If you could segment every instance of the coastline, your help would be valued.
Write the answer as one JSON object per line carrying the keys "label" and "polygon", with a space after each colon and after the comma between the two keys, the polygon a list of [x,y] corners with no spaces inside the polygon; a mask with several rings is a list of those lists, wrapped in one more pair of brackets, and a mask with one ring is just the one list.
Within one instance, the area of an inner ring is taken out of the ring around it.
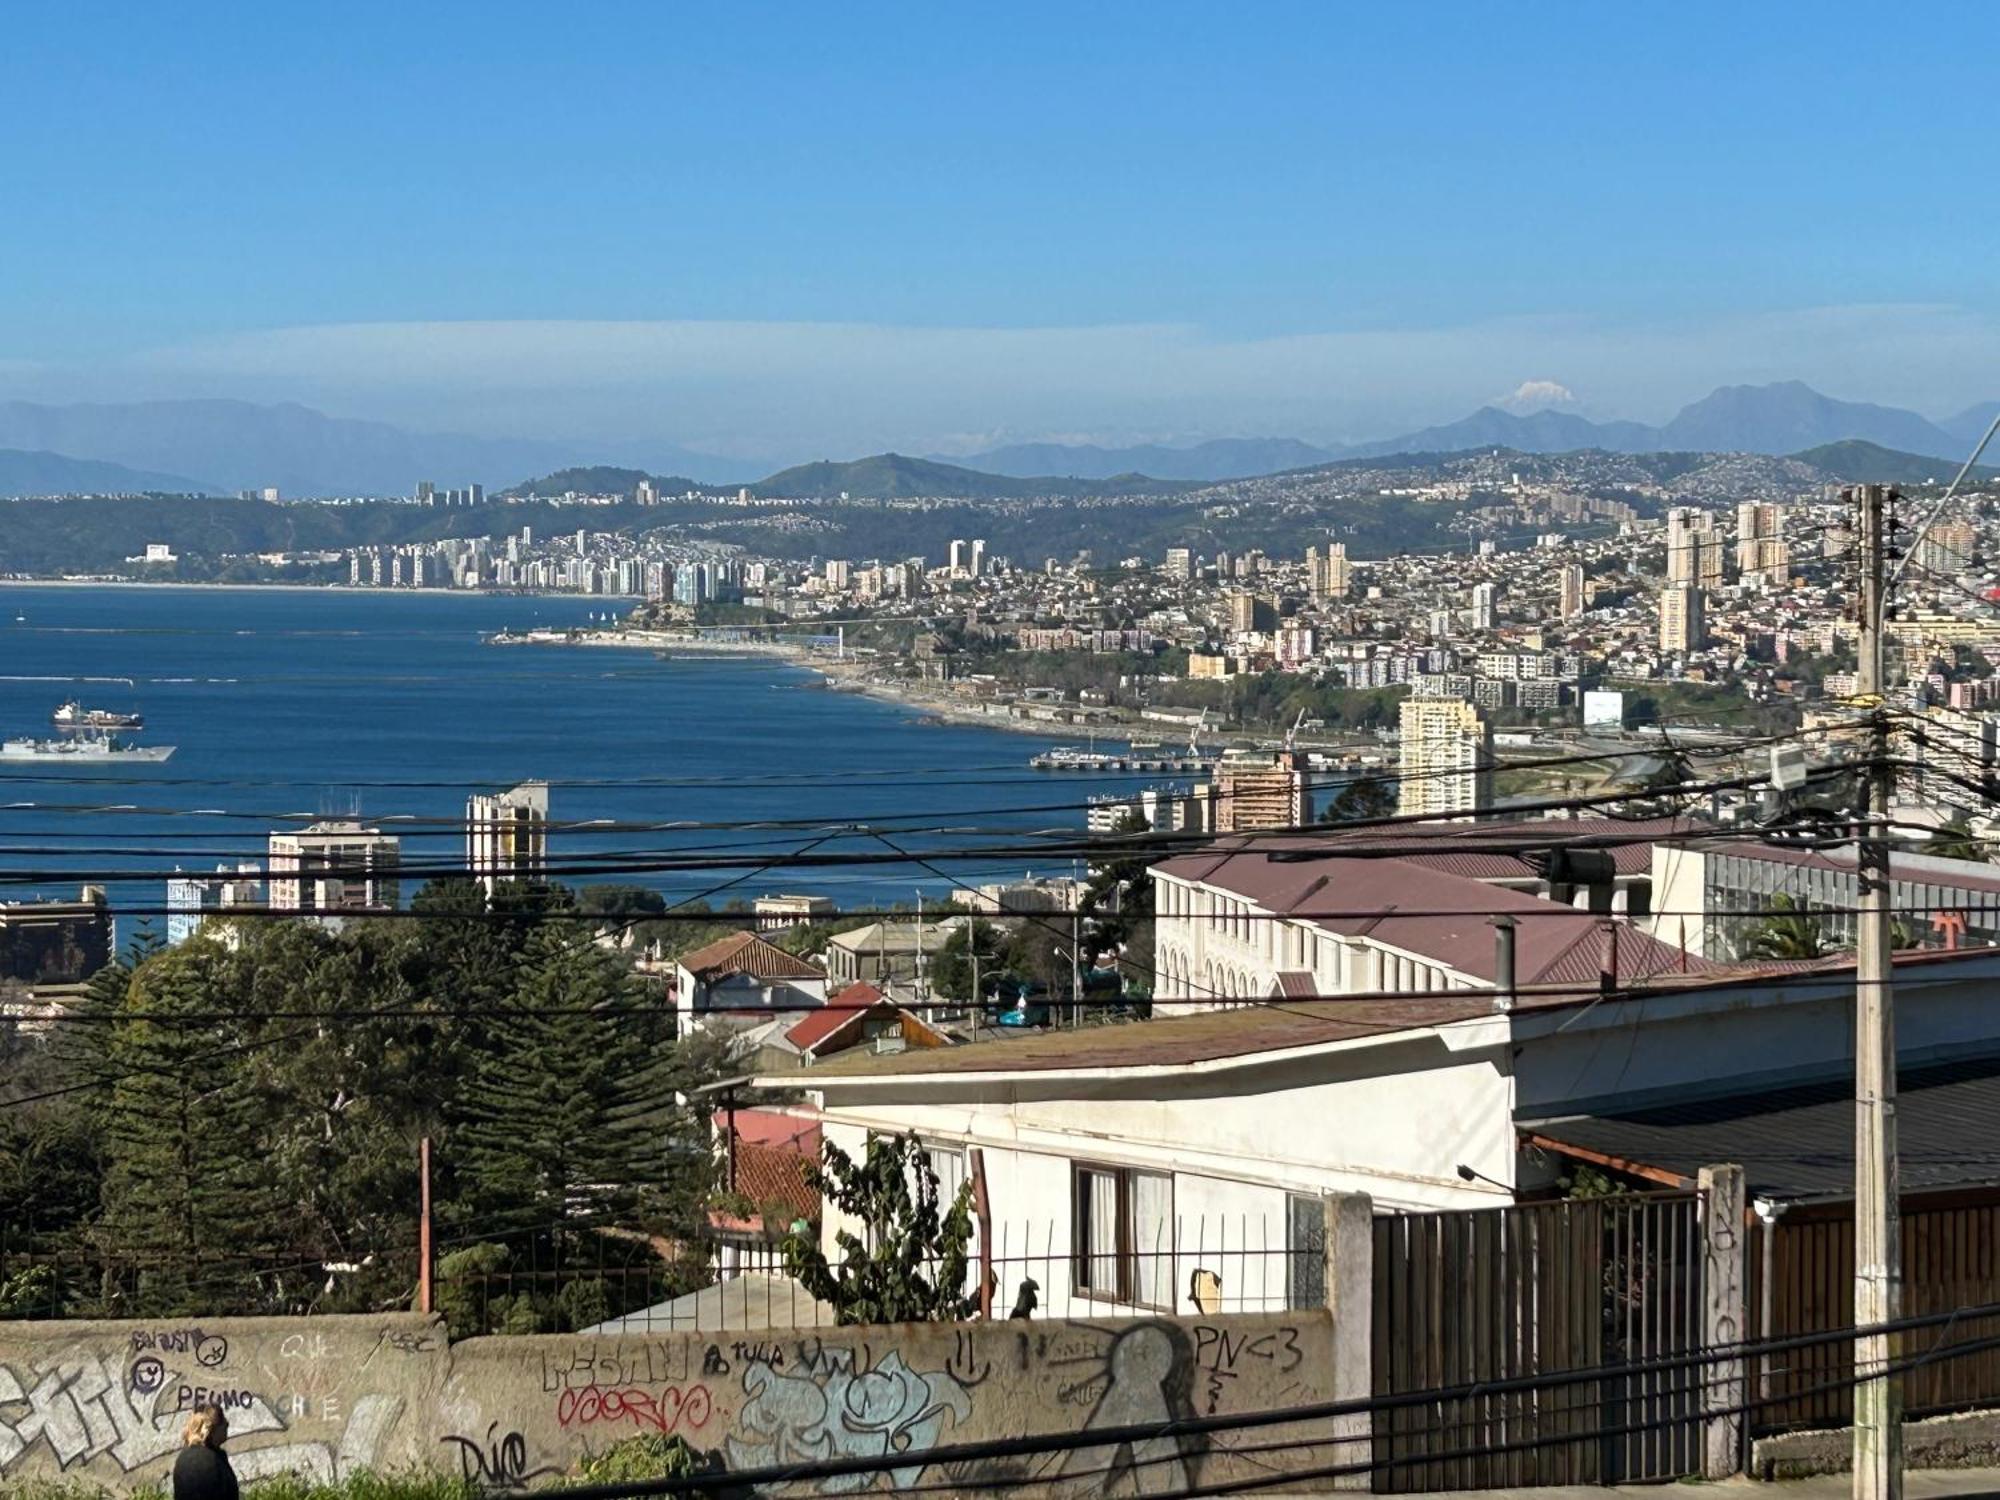
{"label": "coastline", "polygon": [[[785,644],[732,640],[705,644],[697,637],[666,631],[624,629],[572,630],[543,629],[488,638],[488,644],[601,649],[646,650],[674,657],[763,661],[799,668],[820,677],[825,690],[850,694],[899,708],[920,719],[929,718],[962,727],[983,727],[1049,741],[1071,740],[1088,731],[1078,726],[1033,719],[967,706],[964,702],[868,675],[868,662],[854,658],[832,658]],[[1136,726],[1119,725],[1117,733],[1135,732]]]}
{"label": "coastline", "polygon": [[11,576],[0,577],[0,588],[28,588],[125,589],[163,591],[174,590],[220,592],[288,592],[318,594],[385,595],[466,599],[586,599],[620,601],[639,599],[637,595],[518,591],[491,589],[420,589],[383,585],[224,582],[95,578],[34,578]]}

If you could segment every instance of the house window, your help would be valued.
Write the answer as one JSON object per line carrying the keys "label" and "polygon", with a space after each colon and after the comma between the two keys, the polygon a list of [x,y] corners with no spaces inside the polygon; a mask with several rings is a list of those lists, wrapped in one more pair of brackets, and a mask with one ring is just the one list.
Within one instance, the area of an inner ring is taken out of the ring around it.
{"label": "house window", "polygon": [[939,1213],[948,1214],[968,1178],[967,1159],[962,1147],[924,1144],[922,1150],[937,1181]]}
{"label": "house window", "polygon": [[1173,1308],[1174,1249],[1171,1178],[1166,1175],[1078,1163],[1073,1169],[1073,1285],[1077,1296],[1166,1310]]}

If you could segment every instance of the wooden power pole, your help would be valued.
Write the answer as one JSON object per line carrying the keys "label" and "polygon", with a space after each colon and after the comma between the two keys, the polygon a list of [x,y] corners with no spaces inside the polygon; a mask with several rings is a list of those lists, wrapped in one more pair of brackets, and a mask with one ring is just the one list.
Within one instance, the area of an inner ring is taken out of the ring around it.
{"label": "wooden power pole", "polygon": [[[1896,1055],[1892,982],[1891,872],[1888,836],[1889,802],[1892,788],[1884,664],[1885,593],[1889,491],[1882,485],[1857,486],[1860,577],[1859,688],[1870,717],[1869,750],[1858,852],[1858,914],[1856,990],[1854,1323],[1865,1330],[1899,1318],[1902,1287],[1896,1117]],[[1899,1340],[1890,1333],[1858,1334],[1854,1351],[1853,1500],[1900,1500],[1903,1489],[1901,1378],[1890,1372]]]}

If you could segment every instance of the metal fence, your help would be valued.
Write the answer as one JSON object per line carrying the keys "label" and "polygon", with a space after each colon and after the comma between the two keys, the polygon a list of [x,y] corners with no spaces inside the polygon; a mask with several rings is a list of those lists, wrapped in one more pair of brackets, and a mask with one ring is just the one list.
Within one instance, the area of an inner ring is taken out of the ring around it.
{"label": "metal fence", "polygon": [[[1673,1193],[1548,1202],[1503,1208],[1381,1217],[1374,1224],[1373,1389],[1382,1396],[1457,1388],[1476,1382],[1584,1369],[1686,1351],[1701,1339],[1703,1243],[1697,1195]],[[1378,1491],[1448,1490],[1562,1484],[1603,1484],[1679,1477],[1700,1470],[1699,1384],[1680,1371],[1630,1374],[1549,1388],[1436,1400],[1380,1411],[1374,1424]],[[1536,1445],[1453,1459],[1422,1461],[1428,1454],[1525,1443]],[[1644,1422],[1643,1431],[1598,1437],[1597,1430]]]}
{"label": "metal fence", "polygon": [[[990,1273],[992,1317],[1008,1318],[1019,1310],[1035,1317],[1081,1319],[1175,1313],[1193,1316],[1325,1306],[1323,1244],[1318,1227],[1245,1216],[1210,1216],[1161,1225],[1148,1243],[1124,1242],[1096,1252],[1073,1242],[1070,1229],[1052,1222],[995,1224],[990,1257],[974,1240],[956,1291],[977,1306],[980,1275]],[[556,1317],[565,1328],[658,1332],[810,1327],[832,1323],[836,1316],[792,1277],[782,1249],[764,1242],[725,1242],[714,1246],[705,1271],[695,1277],[662,1261],[527,1254],[493,1269],[437,1276],[437,1305],[457,1324],[501,1331]],[[932,1259],[922,1269],[934,1285],[943,1267]]]}
{"label": "metal fence", "polygon": [[79,1225],[50,1229],[25,1221],[0,1221],[0,1319],[150,1316],[160,1311],[196,1309],[208,1316],[343,1313],[409,1307],[417,1285],[417,1256],[415,1244],[387,1249],[358,1249],[342,1261],[269,1252],[252,1253],[221,1244],[203,1253],[192,1268],[179,1258],[160,1254],[104,1251]]}

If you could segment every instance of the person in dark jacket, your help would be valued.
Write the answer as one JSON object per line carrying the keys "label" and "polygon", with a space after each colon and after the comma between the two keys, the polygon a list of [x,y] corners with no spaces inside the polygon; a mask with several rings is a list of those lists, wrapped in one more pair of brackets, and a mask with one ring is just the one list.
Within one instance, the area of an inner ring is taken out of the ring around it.
{"label": "person in dark jacket", "polygon": [[239,1500],[238,1482],[223,1447],[228,1435],[227,1421],[220,1407],[206,1404],[192,1412],[184,1430],[184,1445],[173,1467],[173,1500]]}

